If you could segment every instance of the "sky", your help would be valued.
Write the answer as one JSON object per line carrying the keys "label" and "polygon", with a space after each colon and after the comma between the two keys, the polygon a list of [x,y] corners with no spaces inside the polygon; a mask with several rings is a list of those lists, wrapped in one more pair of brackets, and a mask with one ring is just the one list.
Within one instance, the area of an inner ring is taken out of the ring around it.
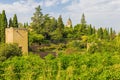
{"label": "sky", "polygon": [[69,17],[70,18],[71,18],[73,25],[79,24],[80,22],[81,16],[84,12],[86,19],[87,23],[90,24],[91,24],[97,28],[100,27],[111,27],[117,31],[118,33],[120,30],[120,0],[0,0],[0,11],[1,13],[3,9],[4,10],[6,11],[7,18],[13,17],[14,14],[17,14],[18,20],[18,21],[22,23],[27,22],[31,23],[31,16],[32,18],[34,11],[35,13],[35,6],[36,8],[39,4],[41,6],[43,14],[50,14],[48,15],[53,16],[57,18],[58,18],[59,14],[60,16],[61,14],[65,25]]}

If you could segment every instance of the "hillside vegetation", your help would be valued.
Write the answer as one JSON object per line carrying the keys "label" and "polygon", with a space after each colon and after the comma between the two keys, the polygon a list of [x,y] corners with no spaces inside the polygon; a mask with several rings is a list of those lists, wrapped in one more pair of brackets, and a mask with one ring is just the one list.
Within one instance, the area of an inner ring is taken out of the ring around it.
{"label": "hillside vegetation", "polygon": [[[52,17],[47,14],[43,14],[40,6],[39,6],[35,8],[35,11],[31,19],[32,20],[30,24],[26,23],[22,24],[23,23],[18,23],[16,13],[12,19],[11,17],[8,24],[4,9],[3,11],[0,15],[0,29],[1,33],[0,38],[0,80],[120,80],[120,33],[116,34],[115,30],[111,28],[106,28],[101,27],[97,29],[93,26],[91,24],[87,24],[84,13],[82,16],[79,24],[74,25],[76,26],[70,25],[69,27],[63,23],[62,19],[62,15],[60,15],[57,20],[55,17]],[[19,48],[17,44],[6,44],[5,41],[5,29],[8,25],[8,27],[20,28],[24,28],[28,29],[29,47],[29,55],[27,56],[22,56],[22,52]],[[40,57],[41,54],[45,54],[45,53],[49,54],[46,56],[42,56]],[[72,19],[71,22],[72,24]]]}

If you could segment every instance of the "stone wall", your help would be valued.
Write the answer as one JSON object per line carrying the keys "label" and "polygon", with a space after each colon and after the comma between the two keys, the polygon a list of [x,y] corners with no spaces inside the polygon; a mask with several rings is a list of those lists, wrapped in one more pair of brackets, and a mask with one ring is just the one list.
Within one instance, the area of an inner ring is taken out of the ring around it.
{"label": "stone wall", "polygon": [[28,33],[27,29],[21,28],[14,28],[10,27],[12,28],[6,28],[6,32],[5,30],[6,34],[6,43],[17,43],[22,50],[22,51],[24,55],[28,54]]}

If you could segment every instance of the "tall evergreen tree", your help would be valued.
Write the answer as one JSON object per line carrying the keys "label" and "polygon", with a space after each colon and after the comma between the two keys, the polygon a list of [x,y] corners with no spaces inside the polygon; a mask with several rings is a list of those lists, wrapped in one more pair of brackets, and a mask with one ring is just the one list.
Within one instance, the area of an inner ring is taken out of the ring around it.
{"label": "tall evergreen tree", "polygon": [[85,24],[84,25],[86,24],[85,16],[83,12],[81,20],[81,24]]}
{"label": "tall evergreen tree", "polygon": [[86,23],[85,16],[86,15],[82,14],[81,21],[81,26],[80,24],[82,34],[86,34],[87,31],[86,26],[87,26]]}
{"label": "tall evergreen tree", "polygon": [[29,22],[25,23],[24,23],[23,27],[26,28],[29,26],[28,23]]}
{"label": "tall evergreen tree", "polygon": [[51,23],[52,25],[51,20],[48,14],[46,14],[45,16],[44,14],[44,19],[45,19],[42,31],[44,36],[45,36],[45,39],[49,40],[50,38],[50,34],[51,30],[53,27],[52,28]]}
{"label": "tall evergreen tree", "polygon": [[114,29],[110,28],[110,40],[114,39],[113,38],[113,30]]}
{"label": "tall evergreen tree", "polygon": [[103,38],[109,40],[109,33],[107,29],[105,27],[103,34]]}
{"label": "tall evergreen tree", "polygon": [[32,22],[31,25],[34,30],[38,33],[42,33],[41,32],[43,28],[43,25],[45,21],[43,14],[41,11],[42,10],[40,6],[39,4],[39,6],[35,8],[35,14],[34,12],[33,17],[31,17]]}
{"label": "tall evergreen tree", "polygon": [[56,30],[57,26],[57,20],[53,17],[51,20],[51,31],[52,31]]}
{"label": "tall evergreen tree", "polygon": [[13,23],[11,17],[9,20],[9,27],[13,27]]}
{"label": "tall evergreen tree", "polygon": [[7,19],[6,15],[5,10],[2,11],[1,20],[1,42],[5,43],[3,42],[5,42],[5,28],[7,28]]}
{"label": "tall evergreen tree", "polygon": [[[3,33],[1,31],[2,26],[1,25],[1,16],[2,16],[0,12],[0,33]],[[1,41],[1,34],[0,35],[0,43]]]}
{"label": "tall evergreen tree", "polygon": [[[59,42],[63,40],[63,33],[64,25],[62,20],[62,16],[60,15],[58,18],[57,22],[57,26],[56,30],[54,30],[51,34],[51,40],[54,42]],[[55,25],[56,27],[56,22]],[[55,28],[55,27],[54,26],[54,28]]]}
{"label": "tall evergreen tree", "polygon": [[88,35],[92,35],[93,33],[93,29],[91,23],[88,27]]}
{"label": "tall evergreen tree", "polygon": [[102,27],[100,27],[97,32],[98,37],[99,39],[103,39],[103,31]]}
{"label": "tall evergreen tree", "polygon": [[93,29],[93,34],[96,34],[96,30],[94,26]]}
{"label": "tall evergreen tree", "polygon": [[1,27],[1,20],[2,16],[0,12],[0,29]]}
{"label": "tall evergreen tree", "polygon": [[14,14],[13,21],[13,27],[18,28],[18,23],[17,16],[18,15]]}
{"label": "tall evergreen tree", "polygon": [[60,30],[62,30],[64,27],[63,21],[62,18],[61,14],[58,18],[57,24],[57,28]]}
{"label": "tall evergreen tree", "polygon": [[116,36],[116,32],[117,31],[113,30],[112,38],[113,40]]}

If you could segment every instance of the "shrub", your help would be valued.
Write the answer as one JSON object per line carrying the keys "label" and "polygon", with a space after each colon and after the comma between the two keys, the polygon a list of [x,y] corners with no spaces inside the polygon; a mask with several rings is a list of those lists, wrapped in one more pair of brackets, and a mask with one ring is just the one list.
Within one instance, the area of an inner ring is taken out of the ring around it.
{"label": "shrub", "polygon": [[21,56],[22,55],[22,51],[21,50],[18,46],[17,44],[1,44],[0,47],[0,61],[3,61],[11,57],[16,56]]}

